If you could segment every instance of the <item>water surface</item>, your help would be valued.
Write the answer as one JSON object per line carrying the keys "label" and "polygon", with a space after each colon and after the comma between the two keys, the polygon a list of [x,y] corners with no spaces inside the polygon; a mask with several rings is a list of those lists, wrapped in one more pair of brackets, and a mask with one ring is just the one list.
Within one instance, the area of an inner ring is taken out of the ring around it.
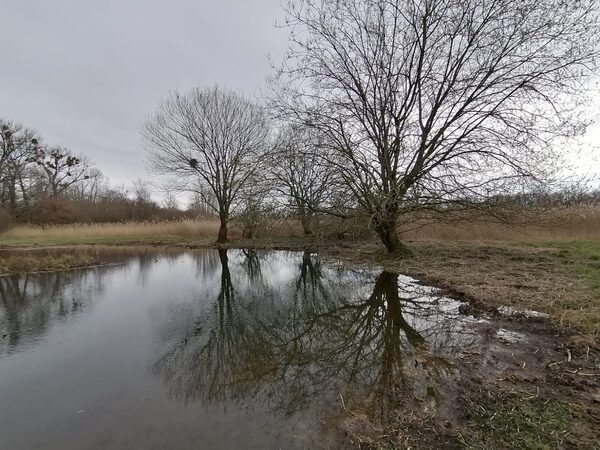
{"label": "water surface", "polygon": [[181,253],[144,252],[123,257],[122,264],[70,271],[0,278],[0,449],[158,449],[171,448],[228,449],[232,448],[265,449],[348,448],[337,422],[342,409],[359,409],[373,421],[385,422],[394,408],[440,405],[455,371],[449,360],[458,353],[478,344],[479,337],[473,330],[474,318],[459,314],[459,302],[438,295],[436,291],[399,274],[373,269],[350,269],[321,262],[318,256],[303,252],[232,250],[206,250]]}

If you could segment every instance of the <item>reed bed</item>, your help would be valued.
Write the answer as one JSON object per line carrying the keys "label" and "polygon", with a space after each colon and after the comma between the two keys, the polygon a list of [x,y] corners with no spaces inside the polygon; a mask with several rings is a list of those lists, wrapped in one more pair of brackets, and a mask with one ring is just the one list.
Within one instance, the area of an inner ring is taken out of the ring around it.
{"label": "reed bed", "polygon": [[450,241],[509,241],[518,242],[588,240],[600,240],[600,208],[581,208],[577,209],[550,211],[523,223],[517,218],[507,223],[502,223],[487,221],[477,218],[462,220],[451,220],[447,222],[435,221],[416,221],[405,226],[406,230],[400,232],[402,239],[417,241],[437,240]]}
{"label": "reed bed", "polygon": [[[401,239],[409,241],[504,241],[521,242],[587,240],[600,240],[600,208],[581,208],[569,210],[552,211],[525,223],[518,218],[508,223],[500,223],[483,220],[479,217],[440,221],[417,218],[406,224],[399,232]],[[37,226],[29,225],[18,225],[0,234],[0,243],[26,243],[95,242],[102,243],[132,240],[193,240],[216,239],[220,227],[217,219],[186,219],[176,221],[78,224]],[[361,241],[367,241],[376,239],[365,220],[342,221],[332,218],[324,218],[313,239]],[[273,220],[264,219],[256,232],[256,238],[286,238],[301,237],[303,233],[298,222],[288,219]],[[229,234],[230,238],[237,239],[243,236],[240,227],[232,223]]]}
{"label": "reed bed", "polygon": [[16,240],[68,240],[104,238],[148,238],[169,236],[187,238],[198,238],[213,237],[218,234],[219,224],[216,220],[184,220],[180,221],[156,222],[99,223],[39,226],[25,225],[16,226],[0,234],[0,239],[9,241]]}

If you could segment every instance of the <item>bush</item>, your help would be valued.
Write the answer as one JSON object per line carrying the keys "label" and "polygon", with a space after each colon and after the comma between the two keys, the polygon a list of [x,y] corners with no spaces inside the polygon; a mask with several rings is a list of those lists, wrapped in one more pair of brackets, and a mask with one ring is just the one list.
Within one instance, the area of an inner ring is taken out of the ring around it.
{"label": "bush", "polygon": [[46,198],[39,205],[38,219],[40,223],[55,224],[65,224],[73,222],[75,219],[75,211],[72,203],[65,199],[61,198]]}

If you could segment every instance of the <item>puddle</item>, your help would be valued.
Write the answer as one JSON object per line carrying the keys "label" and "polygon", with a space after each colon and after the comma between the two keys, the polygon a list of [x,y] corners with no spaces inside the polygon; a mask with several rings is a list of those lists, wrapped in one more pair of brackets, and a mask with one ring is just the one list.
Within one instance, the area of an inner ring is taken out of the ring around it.
{"label": "puddle", "polygon": [[513,317],[536,318],[549,318],[548,314],[532,310],[522,310],[513,308],[509,306],[501,306],[497,308],[497,309],[500,314],[509,317]]}
{"label": "puddle", "polygon": [[[386,422],[390,411],[402,407],[416,411],[452,407],[452,390],[458,376],[457,361],[478,351],[485,340],[482,321],[460,313],[461,302],[441,296],[436,289],[419,284],[411,278],[373,268],[352,270],[321,262],[318,256],[303,252],[235,250],[204,250],[189,252],[122,254],[124,264],[63,272],[0,277],[0,405],[11,405],[0,409],[0,448],[164,448],[259,449],[348,448],[334,424],[342,409],[360,409],[370,421]],[[501,330],[502,339],[511,339],[509,330]]]}
{"label": "puddle", "polygon": [[525,338],[524,334],[504,329],[505,328],[499,328],[496,333],[497,338],[502,342],[509,344],[513,344],[517,343],[521,341]]}

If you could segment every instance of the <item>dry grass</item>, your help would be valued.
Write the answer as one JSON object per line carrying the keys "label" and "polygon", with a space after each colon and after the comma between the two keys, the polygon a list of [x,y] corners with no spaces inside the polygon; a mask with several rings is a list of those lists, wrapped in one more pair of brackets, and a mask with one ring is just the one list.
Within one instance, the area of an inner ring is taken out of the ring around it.
{"label": "dry grass", "polygon": [[170,236],[184,239],[214,237],[218,234],[219,225],[218,221],[210,220],[203,221],[183,220],[184,221],[161,222],[144,222],[83,224],[40,226],[21,225],[8,230],[0,235],[0,242],[44,242],[53,243],[58,242],[93,241],[97,239],[110,240],[110,239],[119,240],[162,237]]}
{"label": "dry grass", "polygon": [[[175,221],[77,224],[36,226],[32,225],[18,225],[0,234],[0,246],[15,246],[69,244],[152,243],[185,243],[210,240],[214,241],[218,235],[219,220],[207,219],[194,220],[193,219]],[[294,221],[290,220],[264,221],[257,233],[257,237],[293,237],[302,235],[301,227]],[[240,238],[242,234],[239,226],[231,224],[229,228],[229,237],[234,240]]]}
{"label": "dry grass", "polygon": [[538,217],[528,219],[525,224],[518,224],[521,219],[517,217],[512,223],[485,222],[479,217],[474,217],[470,220],[460,220],[445,222],[437,222],[427,223],[423,221],[416,221],[405,226],[407,231],[401,232],[402,238],[408,240],[483,241],[554,241],[577,240],[600,240],[600,209],[591,207],[548,212]]}
{"label": "dry grass", "polygon": [[44,271],[54,271],[91,266],[99,263],[90,256],[85,254],[74,253],[72,254],[64,254],[53,256],[45,255],[41,256],[37,255],[18,255],[0,256],[0,276],[10,274]]}
{"label": "dry grass", "polygon": [[411,275],[428,283],[437,285],[456,295],[472,300],[485,309],[501,306],[510,306],[520,310],[533,310],[546,313],[560,326],[600,337],[600,241],[546,242],[533,245],[519,243],[475,242],[414,241],[409,244],[415,254],[408,258],[395,258],[385,254],[377,244],[371,244],[323,247],[323,252],[352,263],[362,263],[383,265],[390,270]]}
{"label": "dry grass", "polygon": [[[519,242],[583,240],[600,240],[600,208],[581,208],[564,211],[554,211],[524,225],[517,225],[518,218],[511,224],[496,223],[473,220],[456,220],[448,222],[428,222],[418,219],[406,225],[405,230],[400,232],[402,240],[415,241],[504,241]],[[219,225],[218,220],[204,219],[161,222],[144,222],[81,224],[38,226],[19,225],[0,234],[0,245],[14,245],[72,243],[107,243],[129,241],[147,241],[151,240],[188,242],[192,240],[215,239],[218,233]],[[364,220],[341,220],[329,218],[323,220],[321,230],[317,235],[327,241],[342,235],[351,240],[364,242],[374,238]],[[258,238],[302,237],[302,230],[298,223],[292,220],[264,220],[257,232]],[[232,224],[229,235],[233,239],[241,238],[241,230]]]}

